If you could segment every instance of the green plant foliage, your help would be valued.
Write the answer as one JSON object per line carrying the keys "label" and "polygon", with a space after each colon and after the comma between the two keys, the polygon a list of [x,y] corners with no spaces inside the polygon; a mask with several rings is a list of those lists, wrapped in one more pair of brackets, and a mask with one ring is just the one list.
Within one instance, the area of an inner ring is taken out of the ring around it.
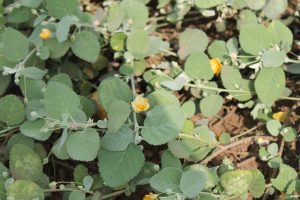
{"label": "green plant foliage", "polygon": [[99,98],[101,102],[101,103],[106,110],[108,109],[110,104],[114,101],[118,100],[122,100],[129,103],[131,100],[132,102],[132,94],[131,90],[127,84],[119,79],[120,78],[112,78],[112,77],[103,81],[100,85],[98,89],[99,93]]}
{"label": "green plant foliage", "polygon": [[183,173],[180,182],[180,188],[183,193],[183,195],[189,198],[192,198],[197,196],[205,187],[205,186],[207,179],[207,174],[206,174],[201,171],[196,171],[190,170]]}
{"label": "green plant foliage", "polygon": [[27,121],[22,124],[20,128],[21,133],[26,136],[29,137],[36,139],[36,140],[45,141],[51,136],[52,132],[53,131],[47,130],[43,130],[43,126],[44,127],[46,123],[44,119],[37,119],[39,120],[31,121]]}
{"label": "green plant foliage", "polygon": [[156,145],[160,145],[168,142],[176,138],[182,127],[184,122],[184,115],[181,110],[179,110],[177,106],[172,105],[166,106],[160,105],[158,106],[157,106],[147,113],[147,116],[144,123],[144,126],[141,133],[143,137],[149,144]]}
{"label": "green plant foliage", "polygon": [[288,1],[286,0],[269,0],[263,10],[266,16],[272,19],[274,19],[276,18],[285,11],[288,5]]}
{"label": "green plant foliage", "polygon": [[201,79],[210,80],[213,76],[213,72],[211,69],[211,68],[208,56],[204,53],[192,53],[188,58],[185,64],[185,71],[191,78],[196,79]]}
{"label": "green plant foliage", "polygon": [[241,28],[239,40],[242,48],[245,52],[253,55],[257,55],[261,52],[269,48],[271,44],[271,38],[267,30],[263,25],[255,24],[249,24],[251,25],[246,25]]}
{"label": "green plant foliage", "polygon": [[12,198],[16,200],[30,200],[35,199],[44,200],[45,196],[44,197],[44,193],[40,187],[36,184],[32,182],[25,180],[18,180],[14,182],[7,188],[7,198]]}
{"label": "green plant foliage", "polygon": [[67,40],[68,38],[69,33],[70,29],[71,26],[79,22],[79,19],[75,16],[64,16],[60,21],[57,26],[56,37],[58,42],[61,43]]}
{"label": "green plant foliage", "polygon": [[108,111],[107,109],[108,117],[108,122],[107,127],[108,125],[108,131],[115,133],[122,127],[128,118],[131,111],[130,108],[129,104],[123,101],[113,101],[109,106]]}
{"label": "green plant foliage", "polygon": [[280,191],[285,192],[291,193],[296,189],[292,187],[295,187],[293,180],[295,180],[297,177],[297,172],[291,167],[285,164],[281,164],[279,169],[279,173],[276,178],[271,179],[272,185],[277,189]]}
{"label": "green plant foliage", "polygon": [[286,82],[284,71],[280,68],[263,68],[258,75],[257,79],[255,81],[255,90],[257,93],[259,99],[265,104],[269,106],[273,104],[275,100],[277,100],[282,94],[284,90]]}
{"label": "green plant foliage", "polygon": [[116,51],[120,51],[124,50],[125,46],[126,38],[127,38],[126,34],[125,34],[121,32],[118,32],[113,34],[110,40],[110,45],[112,49]]}
{"label": "green plant foliage", "polygon": [[200,103],[200,109],[205,116],[208,117],[209,117],[213,116],[217,114],[221,108],[223,104],[223,99],[220,95],[216,95],[212,94],[202,99]]}
{"label": "green plant foliage", "polygon": [[21,61],[22,59],[26,57],[29,52],[29,43],[27,38],[20,32],[12,28],[7,28],[5,31],[2,39],[3,43],[3,53],[5,57],[8,61],[15,62]]}
{"label": "green plant foliage", "polygon": [[111,6],[109,12],[107,19],[108,26],[107,27],[110,32],[112,32],[116,30],[122,23],[124,19],[125,13],[125,12],[119,4],[115,4]]}
{"label": "green plant foliage", "polygon": [[96,35],[93,33],[89,31],[83,31],[79,32],[74,35],[75,39],[73,43],[71,44],[71,48],[75,55],[82,59],[93,63],[97,61],[100,51],[100,44]]}
{"label": "green plant foliage", "polygon": [[117,132],[107,132],[102,138],[101,142],[101,146],[105,149],[109,151],[124,151],[127,149],[128,145],[134,141],[134,134],[132,130],[127,126],[123,125]]}
{"label": "green plant foliage", "polygon": [[206,34],[201,30],[197,29],[187,29],[182,33],[181,33],[179,41],[179,46],[180,48],[178,53],[181,58],[186,58],[188,55],[199,52],[202,52],[206,50],[208,43],[208,38]]}
{"label": "green plant foliage", "polygon": [[136,58],[138,59],[142,59],[146,56],[148,51],[150,47],[150,40],[149,36],[147,32],[143,30],[136,30],[132,32],[128,35],[128,37],[126,43],[127,50]]}
{"label": "green plant foliage", "polygon": [[272,49],[263,53],[262,58],[262,60],[264,67],[277,67],[281,66],[284,62],[286,57],[286,52],[284,51],[280,51],[272,50]]}
{"label": "green plant foliage", "polygon": [[8,126],[12,126],[17,125],[23,122],[25,115],[25,111],[24,106],[21,100],[17,97],[13,95],[7,95],[7,96],[0,98],[0,112],[2,113],[0,116],[0,121],[4,123]]}
{"label": "green plant foliage", "polygon": [[79,7],[79,1],[77,0],[67,0],[63,1],[57,0],[46,0],[46,8],[51,16],[55,17],[59,19],[63,18],[65,16],[74,14],[78,9]]}
{"label": "green plant foliage", "polygon": [[225,0],[195,0],[195,5],[200,8],[203,9],[205,9],[217,6],[218,5],[222,4],[226,2]]}
{"label": "green plant foliage", "polygon": [[84,177],[88,175],[88,170],[84,165],[80,164],[76,166],[73,173],[74,181],[78,183],[82,183],[84,178]]}
{"label": "green plant foliage", "polygon": [[182,169],[182,165],[179,159],[174,156],[171,152],[167,150],[163,153],[161,158],[162,168],[172,167],[180,169]]}
{"label": "green plant foliage", "polygon": [[99,170],[103,179],[109,187],[115,187],[120,186],[125,184],[136,176],[141,171],[143,164],[144,166],[145,159],[141,149],[137,146],[133,144],[130,144],[125,151],[114,152],[103,149],[100,150],[98,158],[99,164]]}
{"label": "green plant foliage", "polygon": [[80,191],[72,191],[69,196],[69,200],[84,200],[85,198],[86,197],[84,192]]}
{"label": "green plant foliage", "polygon": [[160,172],[153,176],[150,180],[150,185],[155,189],[160,192],[167,193],[176,192],[180,192],[180,183],[182,175],[183,172],[180,169],[171,167],[169,167],[162,169]]}
{"label": "green plant foliage", "polygon": [[188,101],[184,103],[181,108],[184,113],[185,117],[188,118],[192,117],[194,114],[196,110],[196,107],[194,102],[192,101]]}
{"label": "green plant foliage", "polygon": [[282,127],[281,123],[279,121],[275,120],[271,119],[273,120],[269,120],[266,125],[267,127],[268,132],[272,135],[274,136],[278,136],[278,134],[279,134]]}
{"label": "green plant foliage", "polygon": [[[82,161],[90,161],[94,160],[97,156],[98,151],[100,146],[100,138],[96,130],[91,128],[88,128],[83,131],[79,131],[71,134],[67,139],[66,144],[66,149],[68,153],[71,157],[72,159]],[[82,148],[78,148],[79,145]]]}
{"label": "green plant foliage", "polygon": [[12,175],[15,179],[23,179],[31,181],[35,181],[34,182],[39,180],[43,172],[42,162],[39,156],[32,149],[25,145],[21,144],[15,144],[12,148],[10,152],[9,159],[10,171]]}
{"label": "green plant foliage", "polygon": [[63,114],[67,114],[72,115],[74,111],[75,110],[79,108],[80,104],[80,100],[79,98],[74,91],[67,86],[61,83],[57,82],[53,82],[48,84],[46,88],[45,97],[44,95],[45,108],[48,116],[55,119],[61,119]]}

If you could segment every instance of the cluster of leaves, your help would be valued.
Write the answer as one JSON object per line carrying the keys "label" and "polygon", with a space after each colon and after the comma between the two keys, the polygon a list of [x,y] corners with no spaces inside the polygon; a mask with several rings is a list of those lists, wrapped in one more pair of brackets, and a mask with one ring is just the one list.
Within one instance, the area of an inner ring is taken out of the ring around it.
{"label": "cluster of leaves", "polygon": [[[211,167],[197,163],[205,159],[216,149],[233,141],[227,133],[218,139],[209,127],[206,119],[195,125],[191,119],[198,111],[208,118],[217,115],[226,99],[234,100],[240,108],[251,108],[251,115],[265,124],[269,135],[291,142],[297,139],[296,130],[280,120],[272,119],[272,106],[278,99],[293,99],[291,90],[286,87],[286,73],[299,74],[299,61],[287,57],[293,46],[293,33],[279,17],[286,9],[288,4],[286,0],[178,0],[158,0],[157,9],[168,24],[183,22],[191,11],[205,17],[220,16],[216,21],[217,32],[226,30],[226,22],[230,17],[237,21],[239,35],[226,40],[210,40],[202,29],[186,28],[181,32],[177,49],[172,49],[170,44],[154,33],[161,25],[159,17],[149,17],[148,0],[104,1],[103,7],[96,16],[82,10],[79,0],[0,0],[1,17],[0,46],[0,96],[0,120],[1,124],[0,137],[9,139],[3,144],[4,152],[0,164],[0,200],[10,199],[19,200],[43,200],[53,192],[62,191],[66,200],[108,199],[123,193],[130,196],[138,186],[150,187],[162,200],[207,199],[246,199],[249,194],[258,199],[265,193],[285,192],[289,199],[296,199],[300,183],[296,170],[284,163],[277,143],[262,144],[259,153],[260,159],[273,169],[279,169],[279,174],[267,185],[264,175],[258,170],[239,170],[226,158],[220,166]],[[73,181],[55,182],[44,169],[57,159],[61,162],[78,161],[73,173]],[[144,92],[148,106],[143,112],[137,112],[132,103],[137,98],[136,75],[142,78],[148,84]],[[161,157],[160,166],[147,159],[143,151],[146,143],[155,146],[162,145],[166,147]],[[173,58],[173,62],[164,61],[147,70],[146,58],[158,54]],[[104,74],[108,64],[107,51],[112,52],[114,60],[121,64],[118,70]],[[181,103],[175,95],[174,91],[186,92],[193,98]],[[221,66],[219,73],[212,69],[211,58]],[[87,167],[86,162],[91,162],[97,169]],[[49,37],[41,37],[41,32],[46,31]]]}

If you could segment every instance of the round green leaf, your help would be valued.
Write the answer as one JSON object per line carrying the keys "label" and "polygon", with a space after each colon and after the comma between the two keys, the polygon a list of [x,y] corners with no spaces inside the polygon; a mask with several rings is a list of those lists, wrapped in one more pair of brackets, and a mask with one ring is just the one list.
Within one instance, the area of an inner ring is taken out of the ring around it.
{"label": "round green leaf", "polygon": [[217,114],[220,110],[222,106],[224,101],[222,97],[219,95],[212,94],[202,99],[200,103],[200,109],[202,114],[207,117],[211,117]]}
{"label": "round green leaf", "polygon": [[250,9],[255,10],[261,10],[264,6],[266,4],[266,0],[246,0],[247,5]]}
{"label": "round green leaf", "polygon": [[101,149],[99,153],[98,160],[99,170],[103,179],[107,185],[111,187],[115,187],[120,186],[125,184],[135,177],[140,172],[145,161],[144,155],[139,147],[133,144],[130,144],[125,151],[121,151],[115,152],[104,150],[106,149]]}
{"label": "round green leaf", "polygon": [[84,192],[82,191],[72,191],[69,196],[69,200],[85,200],[85,196],[86,197]]}
{"label": "round green leaf", "polygon": [[273,156],[277,154],[278,150],[278,145],[276,143],[272,143],[268,146],[267,150],[269,154],[273,155]]}
{"label": "round green leaf", "polygon": [[188,101],[184,103],[181,108],[186,118],[191,118],[194,114],[196,110],[196,107],[194,102],[192,101]]}
{"label": "round green leaf", "polygon": [[108,124],[107,122],[108,129],[110,132],[115,133],[122,127],[128,118],[131,111],[129,104],[121,100],[119,100],[111,103],[107,111],[108,115]]}
{"label": "round green leaf", "polygon": [[192,53],[188,58],[185,64],[185,71],[191,78],[201,80],[201,79],[210,80],[212,77],[213,79],[214,74],[211,68],[210,61],[208,57],[205,53]]}
{"label": "round green leaf", "polygon": [[279,133],[282,127],[281,123],[279,121],[272,119],[268,121],[266,125],[267,129],[270,134],[274,136],[278,136]]}
{"label": "round green leaf", "polygon": [[259,198],[264,194],[265,188],[265,181],[264,176],[259,170],[255,169],[254,170],[250,170],[252,174],[252,178],[251,185],[250,184],[249,190],[251,194],[254,198]]}
{"label": "round green leaf", "polygon": [[286,82],[285,76],[284,72],[282,68],[263,68],[259,73],[255,81],[255,90],[257,94],[259,99],[265,104],[269,106],[271,106],[273,103],[275,101],[281,96],[284,91]]}
{"label": "round green leaf", "polygon": [[101,142],[101,146],[105,149],[111,151],[122,151],[126,150],[127,146],[134,141],[134,134],[132,130],[127,126],[123,126],[115,133],[107,132],[102,138]]}
{"label": "round green leaf", "polygon": [[44,127],[46,123],[44,119],[38,119],[35,121],[27,121],[21,125],[20,130],[22,134],[28,137],[34,138],[34,139],[42,141],[46,141],[51,135],[52,133],[53,132],[49,130],[47,131],[43,131],[43,127]]}
{"label": "round green leaf", "polygon": [[198,8],[205,9],[214,7],[218,5],[220,5],[226,2],[226,0],[195,0],[195,4]]}
{"label": "round green leaf", "polygon": [[271,38],[267,30],[263,25],[255,24],[248,24],[250,25],[245,25],[241,27],[240,35],[239,40],[242,48],[245,52],[253,55],[257,55],[264,50],[269,48],[271,44]]}
{"label": "round green leaf", "polygon": [[208,52],[210,57],[213,58],[218,58],[223,61],[228,57],[228,50],[226,46],[226,43],[224,41],[220,40],[216,40],[212,42],[208,48]]}
{"label": "round green leaf", "polygon": [[264,66],[267,67],[278,67],[282,65],[285,61],[286,56],[286,52],[284,51],[277,51],[272,49],[263,53],[261,60]]}
{"label": "round green leaf", "polygon": [[162,168],[173,167],[175,168],[182,169],[182,165],[180,160],[173,155],[169,150],[166,150],[163,154],[161,158]]}
{"label": "round green leaf", "polygon": [[4,33],[2,40],[3,44],[3,53],[5,57],[8,61],[14,62],[18,62],[25,58],[29,53],[29,44],[28,40],[23,34],[16,30],[12,28],[7,28]]}
{"label": "round green leaf", "polygon": [[96,35],[93,33],[89,31],[80,31],[75,34],[75,41],[72,43],[71,48],[75,55],[84,60],[92,63],[96,62],[100,53],[100,44]]}
{"label": "round green leaf", "polygon": [[162,169],[159,173],[158,173],[151,177],[150,182],[151,187],[159,191],[160,192],[166,193],[171,192],[181,192],[180,187],[180,181],[182,176],[182,172],[180,169],[171,167],[170,167]]}
{"label": "round green leaf", "polygon": [[134,57],[138,59],[142,59],[146,56],[150,46],[150,40],[149,36],[147,32],[143,30],[135,30],[129,34],[127,40],[126,45],[128,50]]}
{"label": "round green leaf", "polygon": [[263,10],[265,15],[271,19],[274,19],[278,17],[287,9],[288,5],[288,1],[286,0],[269,0]]}
{"label": "round green leaf", "polygon": [[182,127],[185,119],[183,113],[178,106],[170,105],[168,106],[160,105],[147,112],[147,116],[144,122],[144,126],[141,132],[142,135],[146,142],[153,145],[160,145],[168,142],[176,138]]}
{"label": "round green leaf", "polygon": [[80,99],[78,95],[71,89],[67,86],[61,83],[57,82],[52,82],[47,86],[44,98],[46,112],[47,112],[49,117],[56,119],[62,119],[62,114],[67,114],[71,115],[74,111],[75,110],[79,108],[80,104]]}
{"label": "round green leaf", "polygon": [[12,148],[10,152],[9,159],[10,170],[12,175],[15,179],[23,179],[31,181],[38,181],[41,177],[43,173],[43,170],[42,161],[38,154],[37,154],[29,147],[25,145],[21,144],[15,144]]}
{"label": "round green leaf", "polygon": [[32,182],[25,180],[18,180],[14,182],[7,188],[7,199],[22,200],[34,200],[32,199],[44,200],[45,197],[44,194],[43,190],[36,184]]}
{"label": "round green leaf", "polygon": [[17,125],[23,122],[25,115],[25,110],[24,105],[20,99],[17,96],[13,95],[7,95],[7,96],[0,98],[0,113],[1,113],[0,117],[0,121],[5,123],[9,126],[12,126]]}
{"label": "round green leaf", "polygon": [[108,31],[112,32],[118,29],[122,23],[124,19],[125,15],[125,12],[119,4],[113,4],[110,8],[108,13],[107,22],[107,27]]}
{"label": "round green leaf", "polygon": [[101,83],[98,89],[100,101],[103,107],[107,110],[108,110],[110,104],[114,101],[118,100],[122,100],[128,103],[130,103],[132,100],[132,93],[130,87],[124,82],[118,78],[114,77],[110,77],[101,82]]}
{"label": "round green leaf", "polygon": [[56,18],[60,19],[65,16],[69,15],[73,15],[79,8],[79,1],[77,0],[62,0],[64,1],[58,0],[46,0],[46,9],[48,10],[49,14]]}
{"label": "round green leaf", "polygon": [[291,127],[288,127],[284,128],[281,132],[281,133],[283,136],[284,141],[289,142],[291,142],[295,140],[297,136],[297,133],[296,129],[295,129]]}
{"label": "round green leaf", "polygon": [[191,170],[184,172],[180,181],[180,188],[183,193],[184,196],[189,198],[193,198],[197,196],[205,187],[207,180],[208,179],[207,174],[201,171]]}
{"label": "round green leaf", "polygon": [[181,59],[183,59],[187,57],[189,55],[193,53],[200,52],[202,52],[206,50],[208,43],[208,38],[206,34],[202,30],[198,29],[192,29],[188,28],[182,33],[181,33],[179,41],[179,49],[178,53]]}
{"label": "round green leaf", "polygon": [[125,46],[126,39],[127,37],[125,33],[121,32],[116,32],[118,33],[115,33],[111,36],[110,41],[110,45],[112,49],[116,51],[120,51],[124,50]]}
{"label": "round green leaf", "polygon": [[236,171],[230,171],[225,173],[220,177],[220,181],[222,186],[225,190],[228,195],[236,195],[238,196],[243,194],[247,192],[251,184],[252,178],[252,174],[250,171],[244,170],[238,170]]}
{"label": "round green leaf", "polygon": [[71,157],[72,159],[82,161],[90,161],[94,160],[97,156],[98,151],[100,147],[100,138],[98,133],[95,129],[89,128],[82,131],[79,131],[72,134],[67,138],[66,144],[66,148],[68,153]]}

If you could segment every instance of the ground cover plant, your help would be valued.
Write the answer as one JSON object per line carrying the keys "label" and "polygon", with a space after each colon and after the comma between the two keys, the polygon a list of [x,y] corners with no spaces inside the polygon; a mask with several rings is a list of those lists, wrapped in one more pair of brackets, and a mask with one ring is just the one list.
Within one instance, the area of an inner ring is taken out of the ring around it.
{"label": "ground cover plant", "polygon": [[300,5],[297,1],[275,0],[108,0],[101,1],[76,0],[0,0],[0,173],[0,200],[102,200],[106,199],[181,200],[193,200],[300,199],[299,163],[300,95],[299,17]]}

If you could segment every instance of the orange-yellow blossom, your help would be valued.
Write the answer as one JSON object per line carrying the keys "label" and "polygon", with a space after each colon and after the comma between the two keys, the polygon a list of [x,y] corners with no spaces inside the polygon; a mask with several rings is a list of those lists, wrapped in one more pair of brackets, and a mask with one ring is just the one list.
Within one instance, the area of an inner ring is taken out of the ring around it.
{"label": "orange-yellow blossom", "polygon": [[285,122],[287,117],[287,112],[277,112],[272,115],[273,119],[277,120],[281,122]]}
{"label": "orange-yellow blossom", "polygon": [[159,200],[158,195],[157,194],[153,194],[151,191],[149,194],[144,196],[143,200]]}
{"label": "orange-yellow blossom", "polygon": [[42,29],[39,35],[39,37],[43,40],[47,40],[51,38],[52,36],[52,32],[48,29],[44,28],[46,29]]}
{"label": "orange-yellow blossom", "polygon": [[222,67],[222,66],[221,62],[219,58],[213,58],[215,59],[211,59],[210,62],[211,68],[213,71],[215,75],[219,75],[221,71]]}
{"label": "orange-yellow blossom", "polygon": [[148,100],[148,99],[143,97],[139,95],[138,94],[135,98],[135,99],[131,104],[135,112],[142,112],[147,111],[150,107]]}

